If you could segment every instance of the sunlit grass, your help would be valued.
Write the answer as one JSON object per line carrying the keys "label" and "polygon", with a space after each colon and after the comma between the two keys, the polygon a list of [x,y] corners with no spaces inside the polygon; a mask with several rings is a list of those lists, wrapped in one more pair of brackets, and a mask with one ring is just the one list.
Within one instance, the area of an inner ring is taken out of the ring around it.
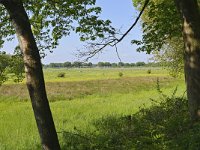
{"label": "sunlit grass", "polygon": [[[152,67],[153,68],[147,67],[135,67],[133,68],[75,68],[67,69],[69,68],[53,69],[49,68],[44,70],[45,81],[48,82],[65,82],[72,81],[70,82],[79,81],[98,80],[111,79],[115,79],[120,78],[119,76],[119,72],[122,72],[124,77],[137,77],[154,76],[158,77],[163,76],[169,76],[168,71],[160,68]],[[11,78],[4,84],[15,84]],[[59,72],[60,73],[65,73],[65,77],[63,78],[58,77]],[[150,68],[151,70],[151,74],[148,74],[147,72]],[[25,83],[25,78],[24,80],[20,83]]]}
{"label": "sunlit grass", "polygon": [[[162,70],[161,72],[160,68],[152,68],[152,72],[151,75],[147,74],[147,70],[150,68],[99,68],[85,69],[81,68],[83,69],[46,69],[45,72],[45,81],[48,82],[52,82],[75,81],[80,81],[93,80],[110,79],[114,79],[119,78],[119,72],[122,72],[124,77],[128,77],[147,76],[163,76],[168,75],[167,71],[166,70]],[[65,78],[61,78],[57,77],[57,74],[60,72],[64,72],[65,74]]]}
{"label": "sunlit grass", "polygon": [[[178,86],[177,95],[183,95],[185,90],[183,79],[176,79],[169,77],[166,71],[156,69],[152,71],[152,74],[147,74],[146,68],[143,69],[84,69],[58,70],[52,69],[45,70],[45,76],[48,95],[51,102],[50,104],[61,144],[63,146],[65,142],[62,135],[63,131],[70,132],[80,131],[84,133],[90,132],[95,133],[96,129],[93,123],[100,119],[111,115],[117,117],[133,114],[138,111],[139,107],[144,105],[149,106],[151,103],[150,98],[158,98],[159,96],[156,90],[157,81],[157,77],[159,77],[160,86],[166,94],[171,94],[176,86]],[[23,84],[9,84],[0,87],[0,150],[9,149],[25,150],[29,149],[34,150],[39,149],[39,137],[30,102],[28,96],[26,86]],[[56,78],[57,74],[66,70],[66,74],[65,78]],[[118,76],[118,71],[122,71],[125,76],[121,77]]]}

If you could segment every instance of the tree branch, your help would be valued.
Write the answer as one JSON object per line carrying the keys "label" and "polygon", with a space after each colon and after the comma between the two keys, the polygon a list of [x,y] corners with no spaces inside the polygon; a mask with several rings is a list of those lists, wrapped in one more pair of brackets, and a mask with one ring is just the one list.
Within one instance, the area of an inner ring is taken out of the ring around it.
{"label": "tree branch", "polygon": [[150,0],[146,0],[144,5],[138,16],[135,21],[132,25],[123,35],[118,41],[118,43],[122,41],[127,35],[135,26],[141,17]]}
{"label": "tree branch", "polygon": [[146,0],[138,16],[130,28],[119,38],[116,37],[116,35],[117,33],[110,35],[107,37],[103,38],[103,40],[101,42],[97,43],[86,43],[88,44],[84,47],[88,50],[85,52],[83,52],[79,51],[79,58],[86,57],[87,57],[86,60],[87,61],[91,58],[95,56],[96,54],[100,52],[105,48],[108,46],[115,47],[117,54],[118,57],[121,62],[121,60],[119,56],[117,48],[117,44],[121,42],[129,33],[136,25],[141,17],[150,0]]}

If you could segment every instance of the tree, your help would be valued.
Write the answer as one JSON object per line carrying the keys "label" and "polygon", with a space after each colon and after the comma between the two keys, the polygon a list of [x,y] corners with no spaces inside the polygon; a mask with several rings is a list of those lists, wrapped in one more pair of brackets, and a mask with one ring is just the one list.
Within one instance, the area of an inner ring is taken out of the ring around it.
{"label": "tree", "polygon": [[[59,150],[60,147],[48,100],[47,98],[42,68],[41,59],[45,54],[43,49],[48,49],[50,50],[54,48],[58,45],[58,40],[64,36],[69,35],[71,30],[73,30],[79,34],[82,41],[89,40],[94,40],[99,37],[102,38],[105,33],[113,33],[114,29],[110,25],[111,22],[107,20],[105,21],[98,19],[98,15],[102,10],[98,7],[92,7],[95,3],[95,0],[76,1],[54,0],[55,1],[47,0],[37,0],[33,2],[25,0],[0,0],[0,46],[4,44],[5,39],[12,40],[14,34],[16,33],[23,56],[23,58],[27,82],[27,86],[31,100],[34,113],[39,133],[41,140],[42,148],[46,150]],[[72,26],[76,24],[79,26]],[[86,7],[88,4],[90,7]],[[76,23],[73,23],[75,19]]]}
{"label": "tree", "polygon": [[133,67],[137,65],[135,63],[131,63],[130,66]]}
{"label": "tree", "polygon": [[[199,111],[200,113],[200,95],[198,91],[200,90],[200,28],[199,30],[200,23],[200,14],[198,4],[199,1],[195,0],[176,0],[172,1],[164,0],[156,1],[158,0],[151,0],[147,8],[147,18],[144,17],[143,27],[144,33],[142,41],[135,40],[132,42],[142,46],[137,51],[146,51],[148,54],[154,50],[160,50],[164,46],[170,44],[170,39],[176,38],[184,43],[184,50],[182,54],[184,54],[184,61],[185,79],[187,87],[187,93],[191,118],[194,122],[195,121],[200,119]],[[142,1],[134,0],[135,3],[139,8]],[[183,33],[183,37],[181,40],[182,35]]]}
{"label": "tree", "polygon": [[200,23],[200,13],[197,0],[176,0],[175,3],[178,10],[181,13],[182,17],[183,33],[184,49],[185,47],[184,54],[184,61],[185,77],[187,89],[187,94],[189,102],[189,108],[192,120],[195,121],[200,120],[200,93],[199,95],[200,87],[200,27],[199,29]]}
{"label": "tree", "polygon": [[64,62],[63,66],[68,68],[72,67],[72,66],[71,62]]}
{"label": "tree", "polygon": [[[24,65],[21,55],[16,51],[14,55],[9,55],[5,53],[7,52],[0,52],[0,85],[1,85],[10,77],[15,81],[13,82],[19,82],[23,80],[24,78],[24,74],[23,76],[24,70]],[[6,76],[10,73],[13,75],[11,76]]]}
{"label": "tree", "polygon": [[90,61],[87,65],[88,67],[92,67],[93,65]]}
{"label": "tree", "polygon": [[82,66],[82,62],[76,61],[72,64],[74,66],[72,67],[80,68]]}
{"label": "tree", "polygon": [[0,85],[7,80],[6,71],[6,69],[9,65],[10,57],[8,55],[7,56],[5,52],[0,52]]}
{"label": "tree", "polygon": [[8,68],[8,72],[14,74],[13,76],[14,78],[14,82],[21,82],[24,78],[24,72],[25,72],[24,68],[24,64],[21,52],[16,49],[14,55],[12,55],[10,60]]}
{"label": "tree", "polygon": [[90,62],[88,63],[82,63],[81,66],[83,67],[87,67],[91,68],[93,64]]}
{"label": "tree", "polygon": [[104,67],[104,62],[98,62],[97,66],[100,67]]}
{"label": "tree", "polygon": [[145,62],[138,62],[137,61],[136,66],[140,67],[141,66],[145,66]]}
{"label": "tree", "polygon": [[[155,51],[151,52],[154,54],[155,61],[160,61],[163,66],[168,68],[170,72],[173,76],[177,76],[183,72],[183,42],[181,38],[182,37],[181,30],[181,23],[180,18],[173,1],[159,0],[150,0],[148,6],[143,14],[142,19],[143,36],[142,41],[134,40],[131,42],[134,43],[138,44],[141,46],[136,50],[141,51],[145,51],[149,53],[153,50]],[[137,0],[134,0],[134,4],[138,9],[142,9],[140,7],[141,1]]]}
{"label": "tree", "polygon": [[123,67],[124,65],[124,63],[123,62],[119,62],[118,65],[119,67]]}
{"label": "tree", "polygon": [[55,68],[56,66],[56,64],[54,63],[50,63],[49,66],[51,68]]}
{"label": "tree", "polygon": [[117,63],[113,63],[110,65],[114,68],[117,67]]}
{"label": "tree", "polygon": [[130,64],[129,63],[125,63],[124,66],[126,67],[130,67]]}
{"label": "tree", "polygon": [[104,62],[104,67],[110,67],[111,65],[111,63],[109,62]]}
{"label": "tree", "polygon": [[169,44],[168,44],[164,46],[158,51],[156,51],[152,52],[154,56],[153,56],[152,60],[156,61],[154,62],[159,62],[160,65],[165,68],[168,69],[171,76],[176,77],[183,75],[184,71],[183,53],[183,43],[184,42],[180,41],[180,38],[172,38],[174,39],[170,39]]}

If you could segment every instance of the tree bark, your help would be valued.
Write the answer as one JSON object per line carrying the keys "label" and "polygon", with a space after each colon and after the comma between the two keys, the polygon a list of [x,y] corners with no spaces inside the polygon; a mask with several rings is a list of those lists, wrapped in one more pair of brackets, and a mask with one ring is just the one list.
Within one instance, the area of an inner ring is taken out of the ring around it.
{"label": "tree bark", "polygon": [[183,22],[183,37],[185,49],[184,52],[184,60],[185,78],[187,90],[187,94],[191,119],[194,121],[200,120],[200,14],[198,6],[197,0],[175,0],[175,5],[176,3],[177,8],[181,14]]}
{"label": "tree bark", "polygon": [[41,62],[38,48],[35,41],[34,36],[33,36],[29,19],[21,1],[22,0],[3,0],[5,1],[0,1],[5,7],[9,14],[17,35],[20,45],[20,47],[23,53],[23,57],[25,66],[25,70],[27,82],[27,86],[31,100],[34,113],[39,133],[41,140],[42,148],[45,150],[60,150],[60,147],[56,131],[51,112],[49,104],[46,93],[44,80]]}

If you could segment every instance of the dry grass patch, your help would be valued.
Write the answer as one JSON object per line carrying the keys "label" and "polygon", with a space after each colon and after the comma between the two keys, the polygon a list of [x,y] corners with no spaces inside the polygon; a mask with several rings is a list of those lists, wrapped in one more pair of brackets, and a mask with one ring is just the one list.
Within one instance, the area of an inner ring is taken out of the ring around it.
{"label": "dry grass patch", "polygon": [[[151,89],[156,87],[157,77],[124,77],[122,78],[118,79],[96,80],[86,81],[64,82],[47,82],[46,85],[48,96],[50,101],[67,100],[72,100],[75,98],[81,98],[90,95],[97,95],[106,96],[112,94],[118,93],[119,94],[134,93],[138,91],[145,90],[151,90]],[[0,87],[0,96],[14,97],[18,97],[20,99],[25,100],[29,99],[28,93],[25,84],[7,84],[9,85],[4,85]],[[177,80],[176,78],[176,80],[170,77],[160,77],[159,80],[161,85],[166,85],[164,86],[170,85],[170,83]]]}

